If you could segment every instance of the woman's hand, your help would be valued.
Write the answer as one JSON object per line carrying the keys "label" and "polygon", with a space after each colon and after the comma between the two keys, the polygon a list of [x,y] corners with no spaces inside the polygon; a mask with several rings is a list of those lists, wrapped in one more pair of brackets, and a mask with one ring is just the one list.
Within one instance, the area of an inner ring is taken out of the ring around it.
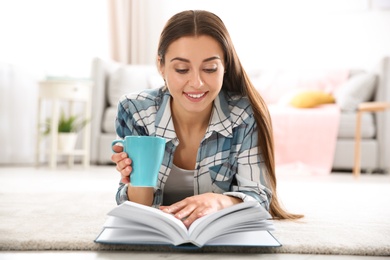
{"label": "woman's hand", "polygon": [[123,147],[118,145],[115,145],[112,147],[115,152],[111,157],[112,162],[116,163],[116,169],[120,172],[121,176],[121,182],[126,184],[130,182],[130,178],[129,177],[132,170],[131,164],[131,160],[132,159],[128,158],[127,153],[123,152]]}
{"label": "woman's hand", "polygon": [[173,204],[169,206],[161,206],[160,209],[167,213],[174,214],[175,217],[183,221],[184,224],[188,229],[192,223],[197,219],[201,217],[218,211],[222,209],[233,205],[242,202],[242,200],[238,198],[230,196],[220,194],[212,193],[204,193],[206,194],[195,195]]}

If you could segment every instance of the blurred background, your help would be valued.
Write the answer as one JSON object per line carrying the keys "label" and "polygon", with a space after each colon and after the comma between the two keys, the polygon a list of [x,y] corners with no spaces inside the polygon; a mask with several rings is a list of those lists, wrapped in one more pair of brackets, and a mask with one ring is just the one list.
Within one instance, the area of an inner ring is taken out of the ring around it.
{"label": "blurred background", "polygon": [[0,164],[30,164],[34,162],[34,145],[36,133],[37,81],[49,77],[90,78],[92,58],[97,57],[115,60],[114,39],[125,20],[116,19],[121,15],[123,5],[131,9],[130,22],[134,30],[133,37],[138,45],[137,52],[132,55],[131,64],[154,64],[159,35],[166,20],[176,12],[188,9],[204,9],[216,13],[226,24],[242,62],[245,67],[270,68],[296,67],[303,68],[370,68],[383,57],[390,55],[390,0],[248,0],[244,1],[230,0],[151,0],[119,1],[97,0],[0,0]]}

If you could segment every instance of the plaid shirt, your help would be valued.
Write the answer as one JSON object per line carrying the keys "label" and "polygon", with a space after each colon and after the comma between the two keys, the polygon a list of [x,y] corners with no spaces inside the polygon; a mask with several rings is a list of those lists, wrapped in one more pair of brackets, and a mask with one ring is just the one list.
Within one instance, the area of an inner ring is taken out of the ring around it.
{"label": "plaid shirt", "polygon": [[[265,186],[264,173],[266,169],[257,145],[258,137],[256,123],[249,100],[245,97],[231,95],[222,91],[214,101],[212,114],[209,125],[199,147],[196,161],[194,179],[194,195],[211,192],[238,197],[244,200],[256,200],[268,210],[272,192]],[[121,139],[128,135],[145,135],[162,137],[166,139],[166,144],[164,158],[159,173],[157,186],[155,190],[153,206],[157,207],[162,204],[164,186],[171,171],[175,150],[179,143],[174,127],[170,105],[171,96],[168,90],[161,88],[147,90],[122,96],[118,105],[118,112],[115,124],[117,134]],[[118,204],[128,200],[127,191],[127,184],[120,183],[116,198]]]}

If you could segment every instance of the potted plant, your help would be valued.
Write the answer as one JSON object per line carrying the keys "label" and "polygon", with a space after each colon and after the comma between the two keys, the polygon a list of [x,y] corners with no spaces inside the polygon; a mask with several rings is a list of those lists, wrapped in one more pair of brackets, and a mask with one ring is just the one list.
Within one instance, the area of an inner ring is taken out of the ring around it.
{"label": "potted plant", "polygon": [[[79,120],[79,117],[75,115],[66,116],[62,110],[58,123],[58,149],[62,151],[70,151],[74,149],[76,145],[77,137],[78,132],[88,123],[87,119],[83,120]],[[46,135],[50,133],[50,129],[51,121],[49,118],[46,122],[46,129],[44,133]]]}

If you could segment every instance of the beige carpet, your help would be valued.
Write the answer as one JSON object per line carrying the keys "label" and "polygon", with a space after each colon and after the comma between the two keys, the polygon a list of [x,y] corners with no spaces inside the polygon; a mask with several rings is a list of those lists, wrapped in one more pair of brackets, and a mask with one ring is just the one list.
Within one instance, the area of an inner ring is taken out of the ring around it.
{"label": "beige carpet", "polygon": [[[95,167],[85,170],[77,166],[72,171],[62,167],[56,171],[45,169],[0,167],[0,250],[126,250],[149,251],[177,251],[175,248],[160,246],[111,246],[95,244],[93,241],[100,232],[108,211],[115,206],[114,196],[117,186],[118,175],[112,167]],[[292,211],[305,214],[306,218],[299,222],[275,221],[277,230],[272,233],[284,246],[271,249],[258,248],[206,247],[198,252],[285,253],[368,255],[390,255],[390,175],[363,175],[358,181],[348,174],[333,174],[326,176],[314,176],[300,172],[279,173],[279,194],[287,208]]]}

